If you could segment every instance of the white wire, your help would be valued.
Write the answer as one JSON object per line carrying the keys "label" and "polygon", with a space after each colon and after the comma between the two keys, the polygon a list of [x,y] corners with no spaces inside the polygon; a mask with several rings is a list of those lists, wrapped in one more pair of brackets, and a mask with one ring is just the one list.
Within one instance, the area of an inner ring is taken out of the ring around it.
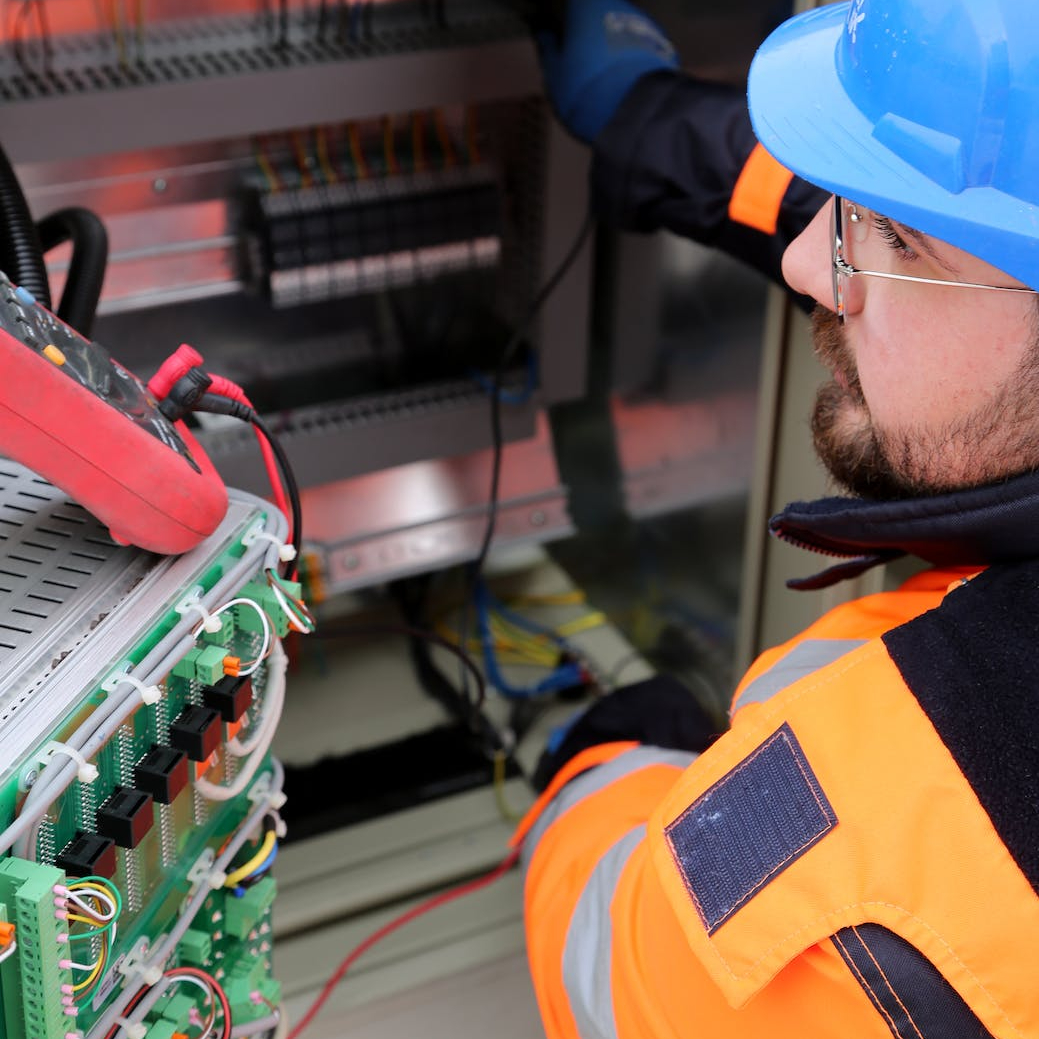
{"label": "white wire", "polygon": [[213,988],[202,979],[190,974],[179,974],[174,972],[165,976],[171,983],[182,982],[190,983],[203,990],[207,997],[208,1020],[204,1027],[203,1036],[209,1036],[215,1022],[218,1002],[218,998]]}
{"label": "white wire", "polygon": [[301,623],[299,618],[289,605],[288,599],[282,588],[274,581],[270,581],[269,586],[280,606],[286,616],[291,627],[298,632],[308,634],[312,629]]}
{"label": "white wire", "polygon": [[[245,605],[251,607],[260,617],[263,630],[263,641],[259,654],[249,667],[239,672],[239,677],[246,677],[253,674],[264,660],[271,644],[272,636],[271,622],[266,613],[254,600],[244,597],[236,597],[223,605],[210,616],[215,617],[237,605]],[[203,628],[200,624],[195,633],[196,637]]]}
{"label": "white wire", "polygon": [[196,780],[195,790],[209,800],[226,801],[243,793],[269,750],[283,709],[285,694],[287,659],[280,641],[275,639],[268,662],[264,710],[254,734],[247,744],[238,743],[237,739],[228,743],[229,751],[239,757],[248,756],[232,783],[225,786],[211,782],[203,777]]}
{"label": "white wire", "polygon": [[84,897],[93,898],[107,905],[109,911],[106,916],[92,907],[87,905],[78,891],[69,888],[68,901],[73,902],[88,915],[105,924],[115,918],[117,909],[114,899],[106,893],[89,889],[84,890],[90,892]]}
{"label": "white wire", "polygon": [[0,963],[2,963],[13,955],[17,949],[17,941],[12,941],[6,950],[0,954]]}
{"label": "white wire", "polygon": [[71,960],[67,961],[69,968],[85,972],[91,972],[95,969],[100,959],[100,955],[96,960],[89,964],[82,964]]}

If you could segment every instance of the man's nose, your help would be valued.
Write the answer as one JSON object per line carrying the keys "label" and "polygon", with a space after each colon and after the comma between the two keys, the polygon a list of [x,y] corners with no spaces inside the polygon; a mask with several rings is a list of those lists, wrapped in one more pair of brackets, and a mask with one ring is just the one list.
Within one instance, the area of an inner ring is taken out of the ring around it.
{"label": "man's nose", "polygon": [[817,302],[831,311],[835,311],[832,268],[831,213],[834,202],[832,197],[820,209],[806,228],[785,250],[782,261],[782,271],[785,280],[794,291],[814,298]]}

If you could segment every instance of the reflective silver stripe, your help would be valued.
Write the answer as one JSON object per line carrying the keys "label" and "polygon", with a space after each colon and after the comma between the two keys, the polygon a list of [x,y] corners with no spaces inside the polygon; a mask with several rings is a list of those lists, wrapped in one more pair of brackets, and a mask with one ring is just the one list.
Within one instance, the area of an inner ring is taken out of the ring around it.
{"label": "reflective silver stripe", "polygon": [[580,897],[569,925],[563,956],[563,980],[580,1039],[616,1039],[617,1035],[613,1009],[611,981],[612,936],[611,905],[618,881],[633,851],[644,838],[647,827],[639,826],[621,839],[600,860]]}
{"label": "reflective silver stripe", "polygon": [[824,639],[809,639],[800,643],[765,672],[752,681],[742,692],[731,708],[730,715],[747,704],[765,702],[781,691],[800,679],[834,662],[868,641],[863,639],[832,640]]}
{"label": "reflective silver stripe", "polygon": [[524,840],[521,861],[525,870],[536,846],[547,829],[564,813],[587,797],[596,793],[613,782],[635,771],[660,764],[671,765],[681,770],[686,769],[698,755],[694,753],[669,750],[647,746],[639,746],[623,753],[603,764],[590,769],[571,780],[546,807]]}

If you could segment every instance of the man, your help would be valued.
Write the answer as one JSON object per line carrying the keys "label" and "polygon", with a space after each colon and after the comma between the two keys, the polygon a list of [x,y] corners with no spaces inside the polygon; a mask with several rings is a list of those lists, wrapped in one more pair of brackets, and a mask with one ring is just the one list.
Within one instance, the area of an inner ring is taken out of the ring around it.
{"label": "man", "polygon": [[559,770],[516,836],[524,847],[528,944],[532,975],[549,1039],[829,1037],[1039,1037],[1039,986],[1034,965],[1039,922],[1039,206],[1039,8],[1019,0],[853,0],[792,19],[765,41],[750,72],[749,107],[759,139],[778,162],[837,197],[828,198],[782,258],[790,286],[817,300],[816,342],[833,378],[821,389],[813,418],[816,445],[835,476],[858,496],[792,506],[772,523],[777,534],[846,559],[836,575],[909,550],[936,565],[899,589],[843,605],[756,662],[735,693],[731,729],[700,755],[634,740],[595,744],[596,708],[578,723],[577,756],[559,755]]}

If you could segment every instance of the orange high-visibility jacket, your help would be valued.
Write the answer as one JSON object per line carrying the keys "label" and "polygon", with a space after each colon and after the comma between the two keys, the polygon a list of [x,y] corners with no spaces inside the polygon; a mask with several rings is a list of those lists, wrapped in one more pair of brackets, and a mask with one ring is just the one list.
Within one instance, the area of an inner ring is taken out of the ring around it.
{"label": "orange high-visibility jacket", "polygon": [[731,730],[700,757],[626,743],[594,747],[569,763],[524,821],[515,838],[525,847],[527,936],[532,977],[549,1039],[890,1039],[1039,1038],[1039,712],[1039,562],[994,566],[971,578],[970,570],[936,570],[914,577],[903,588],[839,606],[789,643],[763,654],[736,690]]}

